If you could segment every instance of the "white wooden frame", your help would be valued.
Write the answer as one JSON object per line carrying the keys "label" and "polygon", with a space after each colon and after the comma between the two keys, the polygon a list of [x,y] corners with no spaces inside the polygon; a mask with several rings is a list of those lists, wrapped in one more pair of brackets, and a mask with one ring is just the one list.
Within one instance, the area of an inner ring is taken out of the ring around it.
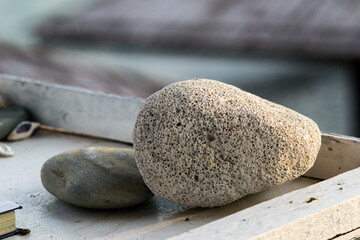
{"label": "white wooden frame", "polygon": [[171,238],[172,240],[189,239],[202,239],[206,240],[215,239],[291,239],[333,239],[343,234],[347,234],[360,228],[360,223],[360,168],[356,169],[327,180],[273,199],[216,221],[176,237]]}
{"label": "white wooden frame", "polygon": [[[323,143],[316,164],[305,176],[326,180],[310,186],[261,203],[177,236],[170,239],[289,239],[345,239],[360,236],[360,159],[359,139],[355,138],[330,134],[323,134]],[[143,101],[142,99],[132,99],[112,96],[80,89],[40,83],[40,82],[3,75],[0,75],[0,94],[13,103],[27,107],[38,120],[49,125],[71,131],[119,140],[131,143],[131,132],[137,112]],[[110,133],[114,124],[123,130]],[[81,119],[81,125],[74,119]]]}
{"label": "white wooden frame", "polygon": [[129,143],[132,142],[132,130],[135,124],[135,120],[144,99],[125,97],[110,94],[106,94],[75,87],[62,86],[53,84],[46,84],[39,81],[5,75],[0,75],[0,95],[5,96],[7,100],[16,105],[23,106],[30,111],[35,119],[43,124],[89,135],[100,136]]}

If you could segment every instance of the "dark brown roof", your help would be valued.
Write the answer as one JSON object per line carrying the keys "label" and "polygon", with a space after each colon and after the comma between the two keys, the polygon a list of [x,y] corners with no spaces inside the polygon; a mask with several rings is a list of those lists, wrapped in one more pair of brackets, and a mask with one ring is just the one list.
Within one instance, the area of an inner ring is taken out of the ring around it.
{"label": "dark brown roof", "polygon": [[351,57],[360,56],[360,1],[354,0],[259,0],[255,1],[251,0],[180,0],[100,0],[89,6],[65,16],[55,18],[41,26],[38,30],[38,34],[45,40],[62,39],[76,41],[82,40],[100,43],[111,43],[144,47],[189,48],[228,51],[249,51],[297,53],[312,55]]}

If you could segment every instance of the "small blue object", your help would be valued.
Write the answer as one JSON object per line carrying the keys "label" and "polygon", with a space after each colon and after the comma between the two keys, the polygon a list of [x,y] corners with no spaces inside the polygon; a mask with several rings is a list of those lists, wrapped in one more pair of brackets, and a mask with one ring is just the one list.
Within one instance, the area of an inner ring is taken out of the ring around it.
{"label": "small blue object", "polygon": [[35,122],[24,121],[20,123],[15,127],[15,128],[9,135],[6,140],[13,141],[25,139],[30,137],[39,129],[40,125],[39,123]]}
{"label": "small blue object", "polygon": [[32,123],[30,122],[23,122],[19,124],[16,129],[16,133],[18,134],[26,132],[30,130],[32,125]]}

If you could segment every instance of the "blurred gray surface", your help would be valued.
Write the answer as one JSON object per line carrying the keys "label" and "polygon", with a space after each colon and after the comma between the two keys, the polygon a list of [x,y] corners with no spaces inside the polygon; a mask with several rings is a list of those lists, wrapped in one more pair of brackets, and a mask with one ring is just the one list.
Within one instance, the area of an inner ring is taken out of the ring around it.
{"label": "blurred gray surface", "polygon": [[33,29],[41,23],[44,23],[48,18],[58,14],[64,14],[89,3],[89,0],[55,0],[51,1],[43,0],[23,0],[19,1],[7,0],[0,0],[0,13],[1,17],[0,32],[0,41],[18,46],[25,47],[36,44],[37,42],[37,37],[33,33]]}

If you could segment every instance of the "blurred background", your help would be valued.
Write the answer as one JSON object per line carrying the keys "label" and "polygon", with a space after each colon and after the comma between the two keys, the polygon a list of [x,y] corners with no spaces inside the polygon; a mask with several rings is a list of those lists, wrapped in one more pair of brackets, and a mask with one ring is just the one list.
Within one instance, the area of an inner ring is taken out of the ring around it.
{"label": "blurred background", "polygon": [[0,0],[0,73],[34,78],[49,82],[77,86],[125,96],[146,97],[170,83],[193,78],[210,78],[234,85],[274,102],[284,105],[312,118],[323,131],[356,136],[360,136],[359,84],[357,80],[360,75],[360,1],[352,0],[337,1],[333,0],[256,0],[184,0],[180,1],[170,0],[51,0]]}

